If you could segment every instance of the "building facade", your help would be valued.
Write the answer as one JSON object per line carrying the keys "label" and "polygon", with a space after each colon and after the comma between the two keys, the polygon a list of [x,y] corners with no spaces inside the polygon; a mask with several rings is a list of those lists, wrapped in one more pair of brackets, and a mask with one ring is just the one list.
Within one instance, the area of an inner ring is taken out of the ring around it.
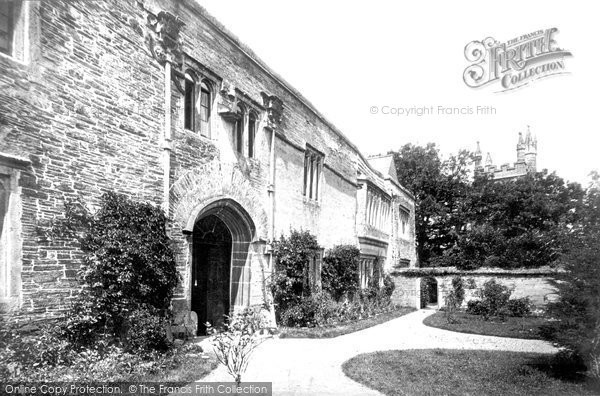
{"label": "building facade", "polygon": [[485,164],[482,166],[482,152],[478,141],[475,153],[475,173],[484,174],[495,180],[517,178],[537,171],[537,138],[531,135],[529,125],[524,139],[523,135],[520,131],[516,148],[517,156],[517,161],[513,164],[503,164],[498,168],[493,162],[489,151],[486,156]]}
{"label": "building facade", "polygon": [[[311,104],[193,1],[0,1],[0,271],[0,307],[2,314],[11,318],[48,318],[62,315],[79,288],[76,277],[82,258],[76,245],[47,239],[44,232],[64,211],[64,202],[81,197],[93,210],[103,192],[110,190],[161,206],[169,218],[168,228],[175,247],[178,267],[182,280],[172,304],[177,311],[196,311],[201,324],[239,307],[264,305],[269,299],[266,285],[273,266],[271,242],[295,228],[311,231],[324,249],[345,243],[361,247],[361,278],[365,285],[378,265],[383,271],[416,265],[413,196],[399,184],[391,155],[367,158]],[[313,268],[319,272],[319,254]]]}

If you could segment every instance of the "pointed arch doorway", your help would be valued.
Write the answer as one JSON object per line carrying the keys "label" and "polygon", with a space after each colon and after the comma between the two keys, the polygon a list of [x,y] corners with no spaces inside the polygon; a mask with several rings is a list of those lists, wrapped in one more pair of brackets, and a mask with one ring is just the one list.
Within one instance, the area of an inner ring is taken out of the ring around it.
{"label": "pointed arch doorway", "polygon": [[250,298],[250,265],[249,248],[254,236],[255,230],[253,222],[247,212],[236,202],[230,199],[222,199],[209,204],[198,213],[193,229],[191,279],[191,308],[198,316],[198,327],[197,334],[206,334],[206,321],[217,327],[224,323],[225,315],[230,315],[233,311],[235,306],[247,306]]}

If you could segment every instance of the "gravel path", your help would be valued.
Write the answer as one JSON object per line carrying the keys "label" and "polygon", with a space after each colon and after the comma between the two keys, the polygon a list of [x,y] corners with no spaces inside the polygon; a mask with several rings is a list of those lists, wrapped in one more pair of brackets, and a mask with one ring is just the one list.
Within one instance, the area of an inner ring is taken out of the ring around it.
{"label": "gravel path", "polygon": [[[246,373],[243,377],[243,381],[260,381],[273,382],[273,395],[381,395],[380,393],[358,384],[344,375],[341,368],[342,363],[354,356],[364,353],[386,350],[443,348],[454,349],[473,349],[552,353],[557,351],[551,344],[543,341],[505,338],[458,333],[429,327],[422,324],[423,319],[436,311],[430,310],[420,310],[404,316],[362,331],[330,339],[276,339],[267,341],[257,349]],[[224,367],[220,366],[201,381],[232,381]]]}

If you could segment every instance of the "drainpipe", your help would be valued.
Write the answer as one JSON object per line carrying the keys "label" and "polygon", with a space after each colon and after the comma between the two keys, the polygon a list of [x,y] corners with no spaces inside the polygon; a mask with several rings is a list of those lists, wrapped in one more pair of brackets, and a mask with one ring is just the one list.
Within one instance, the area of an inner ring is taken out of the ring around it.
{"label": "drainpipe", "polygon": [[162,152],[163,170],[163,209],[166,216],[169,217],[169,208],[170,172],[171,146],[171,63],[167,60],[164,67],[165,96],[164,100],[165,106],[165,110],[164,131]]}
{"label": "drainpipe", "polygon": [[[270,158],[270,176],[269,185],[270,207],[271,223],[269,233],[269,239],[271,243],[274,241],[275,235],[275,171],[276,167],[275,160],[275,131],[273,128],[271,131]],[[272,261],[272,255],[271,258]]]}

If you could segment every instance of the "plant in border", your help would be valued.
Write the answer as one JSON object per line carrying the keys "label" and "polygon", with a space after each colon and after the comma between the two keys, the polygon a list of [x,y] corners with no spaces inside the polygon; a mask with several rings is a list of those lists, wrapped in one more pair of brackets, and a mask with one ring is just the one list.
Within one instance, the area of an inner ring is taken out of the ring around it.
{"label": "plant in border", "polygon": [[452,289],[446,297],[445,304],[445,312],[446,320],[450,323],[458,323],[455,315],[459,307],[463,304],[465,296],[465,284],[463,280],[460,276],[455,276],[452,280]]}
{"label": "plant in border", "polygon": [[227,368],[228,372],[233,378],[238,387],[242,380],[242,376],[245,372],[248,366],[251,357],[256,348],[269,337],[262,334],[262,332],[266,327],[264,320],[260,314],[250,308],[235,314],[231,317],[226,317],[228,319],[224,325],[224,330],[219,331],[207,324],[209,334],[214,334],[212,341],[218,361]]}

